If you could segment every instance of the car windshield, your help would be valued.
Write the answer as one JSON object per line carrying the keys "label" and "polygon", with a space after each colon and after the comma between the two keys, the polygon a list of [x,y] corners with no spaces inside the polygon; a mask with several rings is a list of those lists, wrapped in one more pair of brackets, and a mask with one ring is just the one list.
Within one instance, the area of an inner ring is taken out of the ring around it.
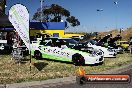
{"label": "car windshield", "polygon": [[71,38],[77,41],[82,41],[83,39],[84,38],[75,37]]}
{"label": "car windshield", "polygon": [[75,44],[77,44],[77,41],[73,39],[62,39],[68,43]]}
{"label": "car windshield", "polygon": [[45,41],[42,41],[41,40],[40,45],[44,45],[48,42]]}
{"label": "car windshield", "polygon": [[93,40],[90,41],[92,45],[95,45],[97,42]]}
{"label": "car windshield", "polygon": [[95,45],[97,42],[93,40],[90,40],[86,42],[89,43],[89,42],[93,45]]}

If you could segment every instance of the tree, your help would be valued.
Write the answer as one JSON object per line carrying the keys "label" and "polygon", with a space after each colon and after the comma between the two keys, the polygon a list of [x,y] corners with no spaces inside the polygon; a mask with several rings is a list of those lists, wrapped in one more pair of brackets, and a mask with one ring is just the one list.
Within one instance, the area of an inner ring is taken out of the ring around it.
{"label": "tree", "polygon": [[71,24],[73,27],[76,26],[80,25],[80,22],[77,20],[79,19],[77,19],[73,16],[71,16],[66,19],[70,24],[71,22]]}
{"label": "tree", "polygon": [[[45,8],[45,7],[42,8],[42,12],[41,14],[41,9],[36,10],[38,11],[33,15],[33,20],[37,21],[41,21],[42,20],[44,22],[61,22],[61,20],[65,20],[64,21],[67,23],[65,24],[70,23],[70,25],[74,27],[75,26],[81,25],[80,24],[79,20],[74,17],[75,16],[70,16],[70,12],[64,8],[56,4],[52,4],[51,6]],[[42,13],[42,18],[41,16]],[[67,28],[67,25],[66,26]]]}

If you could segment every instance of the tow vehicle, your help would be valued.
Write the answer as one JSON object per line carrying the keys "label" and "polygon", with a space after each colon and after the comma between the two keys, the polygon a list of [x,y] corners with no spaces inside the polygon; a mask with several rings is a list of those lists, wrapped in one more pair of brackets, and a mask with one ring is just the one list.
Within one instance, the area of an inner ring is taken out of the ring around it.
{"label": "tow vehicle", "polygon": [[116,44],[124,49],[124,50],[128,50],[129,46],[129,42],[127,41],[117,41]]}

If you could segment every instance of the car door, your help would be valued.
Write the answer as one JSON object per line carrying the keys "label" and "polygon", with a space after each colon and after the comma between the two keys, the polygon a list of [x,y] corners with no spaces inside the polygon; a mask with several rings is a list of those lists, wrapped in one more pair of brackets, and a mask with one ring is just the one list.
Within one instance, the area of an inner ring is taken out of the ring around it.
{"label": "car door", "polygon": [[46,39],[48,40],[44,40],[39,44],[44,46],[42,48],[41,50],[46,54],[49,55],[55,55],[55,53],[53,53],[53,51],[55,47],[53,44],[51,39]]}
{"label": "car door", "polygon": [[51,55],[51,58],[56,60],[65,61],[69,61],[68,56],[69,54],[63,49],[65,48],[61,48],[61,44],[59,40],[53,40],[45,44],[46,47],[43,48],[44,52],[49,55]]}

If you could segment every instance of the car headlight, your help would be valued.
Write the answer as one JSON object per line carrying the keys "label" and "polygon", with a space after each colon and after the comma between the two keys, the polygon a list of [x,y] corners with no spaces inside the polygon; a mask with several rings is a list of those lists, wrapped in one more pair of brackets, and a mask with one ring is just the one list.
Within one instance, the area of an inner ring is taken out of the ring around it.
{"label": "car headlight", "polygon": [[95,55],[93,54],[91,54],[88,56],[95,57]]}
{"label": "car headlight", "polygon": [[102,52],[103,55],[104,53],[100,48],[99,51]]}
{"label": "car headlight", "polygon": [[96,55],[97,57],[97,54],[94,50],[89,56],[95,57]]}
{"label": "car headlight", "polygon": [[93,55],[99,56],[97,55],[103,55],[105,53],[103,51],[99,49],[100,50],[95,50],[97,49],[93,50],[92,54],[93,52]]}
{"label": "car headlight", "polygon": [[103,55],[103,53],[101,52],[97,52],[98,55]]}

